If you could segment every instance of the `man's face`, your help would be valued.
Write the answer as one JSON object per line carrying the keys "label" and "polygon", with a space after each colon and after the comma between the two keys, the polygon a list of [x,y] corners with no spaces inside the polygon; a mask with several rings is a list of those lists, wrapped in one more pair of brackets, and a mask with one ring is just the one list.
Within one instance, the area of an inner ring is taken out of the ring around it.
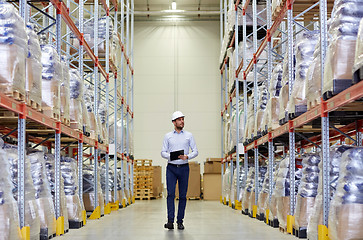
{"label": "man's face", "polygon": [[174,121],[173,122],[176,129],[180,129],[180,130],[184,128],[184,117],[181,117],[179,118]]}

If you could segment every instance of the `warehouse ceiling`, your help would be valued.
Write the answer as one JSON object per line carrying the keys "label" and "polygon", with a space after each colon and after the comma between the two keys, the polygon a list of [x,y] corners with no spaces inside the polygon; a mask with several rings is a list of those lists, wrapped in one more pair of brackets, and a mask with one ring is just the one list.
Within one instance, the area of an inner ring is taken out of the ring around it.
{"label": "warehouse ceiling", "polygon": [[174,19],[183,20],[211,20],[215,21],[220,19],[219,18],[220,0],[175,0],[176,4],[176,10],[172,11],[172,4],[173,0],[134,0],[135,8],[135,21],[142,21],[149,20],[151,21],[156,20],[158,21]]}

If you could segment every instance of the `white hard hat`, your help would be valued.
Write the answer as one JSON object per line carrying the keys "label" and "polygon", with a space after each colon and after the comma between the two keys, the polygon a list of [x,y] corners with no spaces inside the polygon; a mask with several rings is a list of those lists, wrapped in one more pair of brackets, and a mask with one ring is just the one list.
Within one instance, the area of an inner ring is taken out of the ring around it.
{"label": "white hard hat", "polygon": [[183,113],[181,111],[177,111],[173,113],[172,116],[172,121],[173,121],[181,117],[185,117]]}

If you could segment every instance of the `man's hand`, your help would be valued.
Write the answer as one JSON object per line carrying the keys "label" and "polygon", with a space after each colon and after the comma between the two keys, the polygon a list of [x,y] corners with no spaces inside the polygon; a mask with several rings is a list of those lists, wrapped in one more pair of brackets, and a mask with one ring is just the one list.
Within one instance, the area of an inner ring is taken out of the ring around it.
{"label": "man's hand", "polygon": [[178,158],[183,160],[187,160],[188,158],[188,156],[186,155],[179,155]]}

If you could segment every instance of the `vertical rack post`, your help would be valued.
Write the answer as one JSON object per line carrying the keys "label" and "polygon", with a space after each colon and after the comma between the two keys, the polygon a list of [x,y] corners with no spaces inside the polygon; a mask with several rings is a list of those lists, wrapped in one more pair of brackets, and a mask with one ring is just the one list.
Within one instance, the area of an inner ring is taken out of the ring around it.
{"label": "vertical rack post", "polygon": [[[247,77],[244,71],[243,72],[243,93],[244,113],[244,130],[246,129],[247,125],[248,107],[247,84]],[[243,23],[243,53],[246,53],[247,47],[246,49],[247,40],[247,36],[246,15],[246,9],[244,9],[245,4],[246,0],[242,0],[243,7],[242,11]],[[248,164],[248,153],[244,147],[244,167],[245,173],[243,182],[244,180],[245,184],[247,182]],[[245,70],[247,65],[247,60],[245,56],[244,56],[242,60],[243,62],[243,70]],[[248,136],[246,136],[245,134],[243,139],[245,142]],[[244,208],[243,211],[245,210]]]}
{"label": "vertical rack post", "polygon": [[[221,110],[222,108],[221,113],[221,160],[222,158],[221,165],[221,184],[222,188],[221,191],[223,194],[223,182],[224,168],[223,164],[224,150],[224,122],[223,118],[224,112],[223,107],[223,94],[224,90],[223,85],[223,72],[221,69]],[[223,38],[223,0],[220,0],[220,46],[222,50]],[[220,200],[222,203],[222,196],[221,194]]]}
{"label": "vertical rack post", "polygon": [[[78,144],[78,151],[77,155],[78,163],[78,185],[79,187],[78,192],[81,204],[82,202],[83,204],[83,135],[84,134],[80,133]],[[84,224],[85,222],[86,212],[85,211],[82,213]]]}
{"label": "vertical rack post", "polygon": [[[293,218],[295,207],[295,136],[293,122],[289,120],[289,157],[290,177],[289,175],[290,181],[290,213],[287,217],[287,232],[292,234],[292,226],[294,221]],[[292,0],[287,1],[288,6],[287,15],[287,30],[288,50],[287,48],[288,54],[288,71],[289,99],[290,99],[293,87],[294,80],[293,49],[293,21]]]}
{"label": "vertical rack post", "polygon": [[[121,147],[120,145],[122,155],[121,164],[121,181],[122,189],[123,193],[125,193],[124,168],[124,70],[125,64],[124,60],[124,55],[122,54],[121,59],[121,82],[120,80],[121,88],[121,137],[120,135],[121,141]],[[125,25],[124,18],[125,20],[124,11],[124,1],[126,0],[121,0],[121,41],[124,46],[124,23]],[[125,49],[123,45],[122,49],[122,53],[123,53],[124,53]],[[123,206],[125,206],[124,199],[123,200]],[[117,116],[116,115],[115,122],[117,118]]]}
{"label": "vertical rack post", "polygon": [[[114,91],[113,95],[114,114],[114,146],[113,152],[114,168],[114,195],[115,203],[117,203],[118,196],[117,191],[118,178],[117,177],[117,161],[118,157],[117,150],[118,152],[117,139],[117,121],[118,103],[117,98],[118,100],[117,91],[117,83],[118,85],[117,78],[117,71],[114,75]],[[114,28],[117,33],[118,25],[118,19],[117,6],[115,6],[114,19]],[[107,121],[107,125],[109,123],[108,119]],[[107,129],[109,129],[108,126]]]}
{"label": "vertical rack post", "polygon": [[[259,166],[258,155],[258,147],[255,141],[254,153],[255,173],[255,204],[253,207],[253,217],[256,217],[257,212],[258,192],[258,187],[259,189],[258,183]],[[252,2],[253,20],[253,43],[254,55],[257,51],[257,0],[253,0]],[[254,77],[254,116],[258,115],[257,114],[258,100],[258,92],[257,71],[257,63],[256,54],[253,58],[254,66],[254,73],[253,71]],[[254,133],[253,136],[254,138]]]}
{"label": "vertical rack post", "polygon": [[[322,185],[323,183],[323,225],[318,227],[319,235],[324,236],[327,240],[328,230],[327,232],[328,222],[329,209],[330,193],[330,186],[329,174],[330,170],[329,155],[329,116],[328,112],[325,112],[326,108],[326,102],[322,100],[321,104],[322,108],[321,114],[322,138],[322,144],[323,178]],[[323,89],[324,83],[324,69],[327,45],[327,0],[320,0],[320,34],[321,74],[321,89]]]}
{"label": "vertical rack post", "polygon": [[[134,119],[133,121],[134,115],[134,71],[133,73],[134,65],[133,49],[134,33],[134,0],[131,0],[131,38],[130,42],[131,46],[130,51],[130,65],[132,70],[131,75],[131,91],[130,89],[131,95],[131,105],[130,109],[131,109],[130,113],[131,123],[131,127],[130,131],[132,136],[133,136],[134,132]],[[135,201],[134,196],[134,178],[133,173],[134,175],[133,166],[133,160],[132,158],[131,165],[131,190],[132,202],[134,202]],[[133,151],[132,153],[130,149],[130,153],[134,158],[134,153]],[[134,138],[132,137],[132,142]],[[133,147],[133,142],[132,145]]]}

